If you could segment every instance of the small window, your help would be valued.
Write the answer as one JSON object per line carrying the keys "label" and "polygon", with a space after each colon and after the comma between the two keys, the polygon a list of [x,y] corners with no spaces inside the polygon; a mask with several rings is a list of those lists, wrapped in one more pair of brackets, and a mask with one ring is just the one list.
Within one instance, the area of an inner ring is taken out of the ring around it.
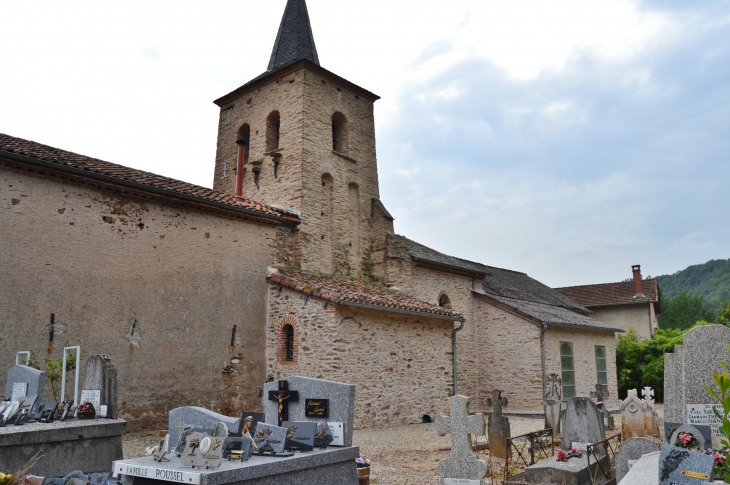
{"label": "small window", "polygon": [[452,309],[452,304],[450,299],[447,294],[443,293],[442,292],[439,296],[438,301],[439,307],[445,308],[448,309]]}
{"label": "small window", "polygon": [[560,348],[561,366],[563,386],[563,400],[568,400],[576,396],[574,364],[573,349],[573,344],[569,342],[560,342]]}
{"label": "small window", "polygon": [[284,334],[286,354],[286,361],[294,361],[294,329],[292,325],[288,324],[284,328]]}
{"label": "small window", "polygon": [[344,114],[337,112],[332,116],[332,128],[333,150],[336,152],[347,155],[348,135],[347,119]]}
{"label": "small window", "polygon": [[597,383],[601,385],[604,395],[607,395],[608,391],[607,373],[607,366],[606,351],[605,346],[595,346],[595,353],[597,376]]}
{"label": "small window", "polygon": [[274,111],[267,117],[266,132],[266,151],[269,152],[279,149],[280,133],[280,115],[278,111]]}

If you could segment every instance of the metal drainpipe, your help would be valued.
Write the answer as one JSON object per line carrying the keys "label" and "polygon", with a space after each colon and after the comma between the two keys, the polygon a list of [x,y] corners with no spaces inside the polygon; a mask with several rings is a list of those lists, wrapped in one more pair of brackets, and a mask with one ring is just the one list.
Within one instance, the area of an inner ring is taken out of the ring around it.
{"label": "metal drainpipe", "polygon": [[456,337],[457,332],[463,329],[465,321],[462,321],[459,327],[454,328],[452,335],[453,362],[453,395],[458,395],[457,382],[457,335]]}
{"label": "metal drainpipe", "polygon": [[547,329],[547,326],[544,322],[540,327],[541,348],[542,368],[542,388],[543,390],[542,399],[545,407],[546,404],[545,400],[546,392],[546,368],[545,345],[545,340],[544,336]]}
{"label": "metal drainpipe", "polygon": [[237,153],[237,167],[236,178],[235,193],[234,200],[241,202],[243,202],[242,193],[244,173],[245,173],[246,154],[245,151],[248,144],[245,140],[237,140],[236,142],[238,146]]}

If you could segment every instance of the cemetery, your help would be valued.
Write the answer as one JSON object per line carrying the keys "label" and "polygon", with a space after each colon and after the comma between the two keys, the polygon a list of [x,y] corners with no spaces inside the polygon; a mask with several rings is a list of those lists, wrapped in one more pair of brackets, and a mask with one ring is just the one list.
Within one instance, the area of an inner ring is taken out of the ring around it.
{"label": "cemetery", "polygon": [[[45,373],[28,365],[29,352],[18,352],[15,366],[8,370],[4,401],[0,402],[0,471],[3,477],[16,473],[11,484],[54,485],[162,485],[170,483],[201,485],[298,483],[303,484],[370,484],[371,462],[363,457],[356,438],[371,434],[375,441],[392,442],[391,452],[404,444],[396,442],[405,429],[359,431],[355,429],[356,385],[298,376],[264,383],[259,408],[230,417],[202,407],[182,406],[169,411],[167,428],[138,456],[125,455],[122,443],[127,423],[117,417],[117,370],[107,355],[93,355],[86,359],[83,384],[78,366],[62,376],[61,402],[49,401]],[[436,415],[433,423],[420,425],[416,430],[443,438],[429,456],[437,456],[434,477],[442,485],[542,485],[547,484],[700,485],[723,482],[730,427],[730,382],[725,362],[730,361],[730,328],[718,324],[694,328],[665,360],[665,399],[662,407],[654,402],[652,389],[631,390],[621,404],[620,415],[614,416],[603,408],[604,390],[600,385],[590,395],[563,400],[560,377],[551,375],[545,393],[546,414],[539,420],[508,416],[510,391],[493,390],[485,403],[491,413],[470,413],[471,397],[455,395],[447,399],[448,413]],[[67,347],[63,355],[81,355],[79,347]],[[430,449],[427,443],[412,443],[412,449]],[[517,423],[520,434],[512,432],[511,419]],[[522,433],[526,421],[531,432]]]}

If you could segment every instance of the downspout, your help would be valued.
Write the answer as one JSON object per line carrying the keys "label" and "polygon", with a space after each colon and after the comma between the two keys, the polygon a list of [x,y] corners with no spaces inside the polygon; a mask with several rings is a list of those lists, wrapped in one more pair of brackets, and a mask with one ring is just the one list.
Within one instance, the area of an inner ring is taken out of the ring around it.
{"label": "downspout", "polygon": [[543,321],[543,323],[540,327],[541,350],[542,368],[542,383],[543,395],[542,399],[545,406],[546,388],[546,366],[545,343],[545,333],[547,329],[547,325]]}
{"label": "downspout", "polygon": [[453,329],[452,336],[453,362],[453,395],[458,395],[457,382],[457,332],[463,329],[465,321],[461,321],[459,327]]}

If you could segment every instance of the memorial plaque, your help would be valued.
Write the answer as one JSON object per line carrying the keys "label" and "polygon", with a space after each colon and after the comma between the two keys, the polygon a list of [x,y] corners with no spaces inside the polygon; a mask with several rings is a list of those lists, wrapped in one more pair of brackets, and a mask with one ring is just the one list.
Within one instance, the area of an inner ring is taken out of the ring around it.
{"label": "memorial plaque", "polygon": [[335,446],[344,446],[344,423],[340,422],[328,422],[329,429],[333,439],[330,445]]}
{"label": "memorial plaque", "polygon": [[251,449],[253,444],[253,440],[249,438],[230,437],[226,439],[225,448],[223,454],[223,458],[230,461],[234,460],[249,461]]}
{"label": "memorial plaque", "polygon": [[232,433],[228,436],[235,437],[244,437],[246,433],[253,433],[258,423],[264,419],[264,413],[258,412],[254,412],[244,411],[241,415],[240,425],[238,430],[234,433]]}
{"label": "memorial plaque", "polygon": [[42,404],[43,406],[39,420],[40,422],[49,423],[53,422],[55,412],[58,406],[58,402],[47,402]]}
{"label": "memorial plaque", "polygon": [[688,423],[694,425],[700,425],[709,426],[711,430],[712,446],[715,449],[721,449],[722,445],[720,441],[722,437],[718,429],[722,425],[722,421],[715,414],[713,409],[716,409],[721,416],[723,413],[723,407],[721,403],[715,404],[687,404]]}
{"label": "memorial plaque", "polygon": [[660,485],[702,485],[707,482],[713,480],[715,461],[714,457],[682,448],[669,445],[663,445],[659,463],[659,481]]}
{"label": "memorial plaque", "polygon": [[276,426],[263,423],[258,423],[258,424],[253,435],[253,439],[260,452],[267,453],[283,453],[286,442],[287,432],[286,428]]}
{"label": "memorial plaque", "polygon": [[101,404],[100,402],[101,390],[82,390],[81,397],[79,402],[80,404],[87,403],[91,403],[94,407],[95,411],[98,413]]}
{"label": "memorial plaque", "polygon": [[19,382],[13,384],[11,401],[18,401],[22,398],[26,396],[28,387],[28,383],[24,382]]}
{"label": "memorial plaque", "polygon": [[589,443],[573,442],[571,444],[571,449],[575,448],[584,453],[586,453],[588,444]]}
{"label": "memorial plaque", "polygon": [[122,461],[115,461],[113,464],[113,477],[118,478],[122,475],[158,480],[181,483],[189,485],[200,485],[201,481],[201,474],[161,468],[127,464]]}
{"label": "memorial plaque", "polygon": [[305,399],[305,415],[306,417],[327,419],[329,416],[329,399]]}
{"label": "memorial plaque", "polygon": [[318,423],[312,422],[293,422],[287,421],[283,423],[283,427],[287,429],[287,439],[285,449],[292,451],[301,451],[299,452],[313,451],[315,444],[315,437],[318,427]]}

